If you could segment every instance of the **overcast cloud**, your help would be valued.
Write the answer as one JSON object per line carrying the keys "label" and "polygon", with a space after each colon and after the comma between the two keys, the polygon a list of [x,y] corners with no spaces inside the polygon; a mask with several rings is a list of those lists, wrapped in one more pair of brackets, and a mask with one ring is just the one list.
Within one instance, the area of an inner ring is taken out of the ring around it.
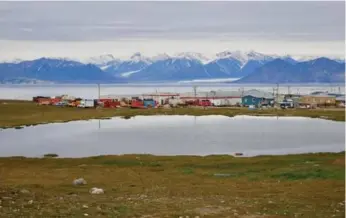
{"label": "overcast cloud", "polygon": [[272,53],[289,53],[293,55],[327,55],[344,56],[345,43],[345,2],[270,2],[265,2],[0,2],[0,58],[26,58],[42,56],[61,56],[78,57],[108,53],[112,53],[117,56],[124,56],[136,51],[153,54],[166,52],[170,53],[183,51],[187,48],[194,49],[198,52],[210,52],[222,49],[259,50]]}

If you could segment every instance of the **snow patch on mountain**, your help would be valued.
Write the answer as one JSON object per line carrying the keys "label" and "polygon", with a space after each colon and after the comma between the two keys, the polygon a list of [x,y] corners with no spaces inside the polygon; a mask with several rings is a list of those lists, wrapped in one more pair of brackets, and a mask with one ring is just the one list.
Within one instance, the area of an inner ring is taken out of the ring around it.
{"label": "snow patch on mountain", "polygon": [[132,71],[121,73],[121,77],[125,77],[126,78],[131,76],[131,75],[136,73],[140,71],[141,70],[134,70],[136,71]]}
{"label": "snow patch on mountain", "polygon": [[151,60],[153,62],[159,61],[166,60],[171,58],[172,57],[165,53],[161,53],[163,54],[159,54],[157,55],[152,57]]}
{"label": "snow patch on mountain", "polygon": [[102,55],[94,57],[92,57],[82,62],[87,63],[94,64],[98,66],[104,66],[110,63],[110,62],[119,61],[121,60],[115,58],[112,54],[105,54],[107,55]]}
{"label": "snow patch on mountain", "polygon": [[136,63],[141,62],[142,62],[149,64],[153,62],[150,59],[150,58],[143,56],[140,52],[136,52],[138,53],[133,54],[130,58],[131,61]]}
{"label": "snow patch on mountain", "polygon": [[242,67],[248,62],[251,60],[265,62],[275,59],[273,57],[260,53],[254,51],[246,52],[238,51],[240,50],[232,51],[227,50],[216,54],[217,59],[223,59],[230,58],[238,60],[241,64],[241,68]]}
{"label": "snow patch on mountain", "polygon": [[180,52],[182,53],[177,53],[177,54],[173,56],[176,58],[182,58],[192,60],[196,60],[202,63],[202,64],[206,64],[206,63],[211,60],[200,53],[192,52]]}

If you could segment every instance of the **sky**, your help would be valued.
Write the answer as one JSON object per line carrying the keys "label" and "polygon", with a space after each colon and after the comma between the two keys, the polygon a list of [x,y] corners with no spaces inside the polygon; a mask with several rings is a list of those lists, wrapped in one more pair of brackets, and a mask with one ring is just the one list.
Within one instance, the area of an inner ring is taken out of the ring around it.
{"label": "sky", "polygon": [[112,54],[116,57],[126,58],[139,51],[148,57],[163,53],[172,54],[182,52],[199,52],[211,58],[215,53],[227,50],[237,50],[246,51],[253,50],[267,54],[290,55],[295,57],[306,56],[320,56],[345,57],[345,2],[302,2],[298,1],[286,2],[269,1],[259,2],[196,2],[98,2],[0,2],[0,60],[27,59],[33,59],[41,57],[63,57],[83,59],[93,56]]}

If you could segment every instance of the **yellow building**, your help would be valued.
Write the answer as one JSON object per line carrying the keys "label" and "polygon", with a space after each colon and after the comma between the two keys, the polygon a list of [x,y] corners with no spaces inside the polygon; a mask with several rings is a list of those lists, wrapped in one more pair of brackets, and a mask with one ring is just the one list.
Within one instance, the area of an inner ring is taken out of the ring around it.
{"label": "yellow building", "polygon": [[306,96],[301,96],[299,102],[300,105],[308,105],[325,106],[331,106],[336,104],[336,98],[335,96],[325,95],[304,95]]}

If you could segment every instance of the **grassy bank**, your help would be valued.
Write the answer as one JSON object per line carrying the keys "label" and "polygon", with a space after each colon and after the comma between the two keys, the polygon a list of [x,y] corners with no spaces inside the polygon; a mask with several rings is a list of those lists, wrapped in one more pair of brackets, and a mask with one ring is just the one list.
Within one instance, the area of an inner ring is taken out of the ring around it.
{"label": "grassy bank", "polygon": [[[243,218],[284,217],[344,217],[345,177],[345,153],[333,153],[280,156],[266,156],[247,158],[236,158],[229,156],[209,156],[205,157],[185,156],[174,156],[176,157],[143,155],[103,156],[77,159],[51,158],[0,158],[0,207],[0,217],[86,217],[158,217],[239,217]],[[93,187],[103,188],[106,193],[99,195],[91,195],[88,190]],[[87,185],[77,186],[72,185],[72,180],[82,177],[87,181]]]}
{"label": "grassy bank", "polygon": [[244,115],[256,115],[263,116],[267,115],[278,116],[297,116],[319,118],[341,121],[345,121],[345,110],[339,109],[319,109],[309,110],[305,109],[285,110],[277,109],[279,110],[269,109],[252,111],[245,108],[209,108],[205,109],[201,108],[186,108],[164,109],[130,109],[126,108],[118,109],[97,109],[67,108],[61,108],[53,106],[40,106],[32,102],[26,101],[16,101],[2,100],[0,103],[0,128],[12,127],[16,127],[24,125],[30,125],[57,122],[66,122],[74,120],[83,120],[97,118],[105,118],[117,116],[129,117],[139,115],[194,115],[198,116],[203,115],[223,115],[227,116]]}

